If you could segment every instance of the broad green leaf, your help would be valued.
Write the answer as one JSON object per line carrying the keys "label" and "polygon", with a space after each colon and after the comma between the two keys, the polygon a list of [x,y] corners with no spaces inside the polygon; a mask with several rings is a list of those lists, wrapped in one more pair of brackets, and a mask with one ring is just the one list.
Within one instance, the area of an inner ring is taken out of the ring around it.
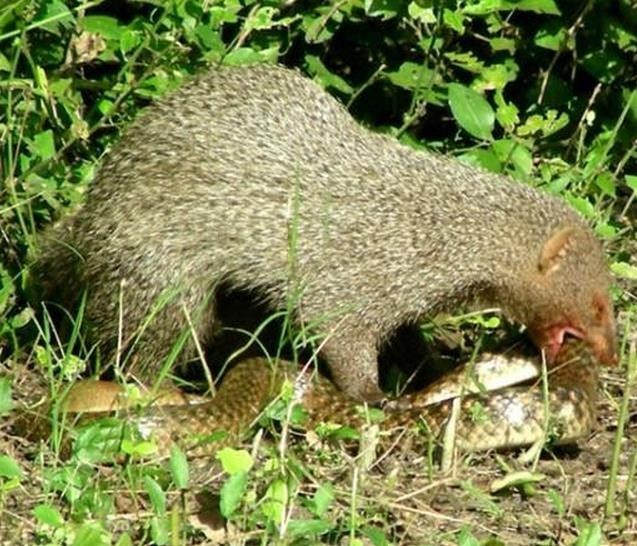
{"label": "broad green leaf", "polygon": [[231,475],[225,482],[220,491],[220,509],[221,513],[225,518],[229,518],[235,511],[244,495],[248,477],[247,472],[239,472]]}
{"label": "broad green leaf", "polygon": [[305,61],[309,71],[311,73],[319,80],[324,87],[329,88],[333,88],[343,93],[350,95],[353,93],[353,88],[343,79],[339,76],[330,72],[318,57],[311,55],[305,55]]}
{"label": "broad green leaf", "polygon": [[155,514],[162,515],[166,513],[166,496],[164,491],[156,480],[148,475],[143,476],[144,487],[148,495]]}
{"label": "broad green leaf", "polygon": [[84,524],[77,530],[75,538],[71,546],[109,546],[110,544],[107,533],[98,524],[92,523]]}
{"label": "broad green leaf", "polygon": [[116,18],[108,16],[98,15],[90,15],[83,17],[80,21],[80,25],[83,30],[101,35],[104,39],[120,40],[125,28],[121,26]]}
{"label": "broad green leaf", "polygon": [[169,544],[170,530],[170,519],[165,516],[160,517],[158,516],[152,516],[150,523],[152,542],[158,546],[163,546]]}
{"label": "broad green leaf", "polygon": [[116,543],[115,542],[115,546],[134,546],[134,544],[131,537],[128,533],[123,533],[118,539]]}
{"label": "broad green leaf", "polygon": [[539,483],[545,480],[546,476],[543,474],[535,472],[523,471],[516,472],[511,472],[502,478],[493,480],[490,486],[490,492],[495,493],[503,490],[517,487],[531,483]]}
{"label": "broad green leaf", "polygon": [[402,0],[364,0],[364,8],[368,16],[380,18],[384,20],[388,20],[399,15],[399,12],[404,8],[404,4]]}
{"label": "broad green leaf", "polygon": [[459,34],[464,34],[465,28],[464,26],[465,18],[460,11],[453,11],[449,9],[444,9],[443,14],[443,22],[448,26]]}
{"label": "broad green leaf", "polygon": [[58,509],[46,504],[39,504],[33,510],[33,514],[39,523],[48,525],[55,528],[59,528],[64,525],[64,521]]}
{"label": "broad green leaf", "polygon": [[313,514],[319,517],[323,517],[334,499],[334,493],[332,484],[328,482],[320,485],[313,497]]}
{"label": "broad green leaf", "polygon": [[537,32],[534,39],[535,44],[540,47],[554,51],[558,51],[566,45],[568,49],[572,49],[574,45],[574,41],[568,33],[566,28],[562,25],[560,21],[552,21],[542,26]]}
{"label": "broad green leaf", "polygon": [[473,136],[482,140],[491,140],[495,117],[494,111],[485,99],[475,91],[465,86],[455,83],[450,83],[448,89],[449,104],[454,117],[461,127]]}
{"label": "broad green leaf", "polygon": [[171,448],[170,459],[170,467],[172,476],[176,486],[180,489],[187,489],[189,484],[189,475],[188,462],[185,454],[176,444]]}
{"label": "broad green leaf", "polygon": [[55,156],[55,144],[52,130],[46,130],[35,135],[34,137],[33,146],[40,158],[45,159],[49,159]]}
{"label": "broad green leaf", "polygon": [[319,519],[315,519],[311,520],[291,520],[287,527],[287,534],[291,537],[300,537],[304,538],[328,533],[334,529],[334,524],[328,521]]}
{"label": "broad green leaf", "polygon": [[480,541],[472,535],[468,528],[462,528],[458,536],[457,542],[458,546],[480,546]]}
{"label": "broad green leaf", "polygon": [[275,479],[268,487],[263,499],[261,506],[261,510],[268,520],[278,526],[281,522],[285,512],[285,508],[288,502],[289,492],[287,483],[282,479]]}
{"label": "broad green leaf", "polygon": [[[11,457],[7,455],[0,455],[0,477],[5,478],[22,478],[23,474],[21,469],[17,462]],[[6,378],[8,382],[8,378]]]}
{"label": "broad green leaf", "polygon": [[600,546],[603,542],[603,537],[601,528],[599,522],[587,522],[580,525],[580,534],[573,546]]}
{"label": "broad green leaf", "polygon": [[217,451],[216,458],[221,462],[223,470],[230,475],[241,473],[246,473],[253,467],[253,460],[250,454],[247,450],[238,450],[227,447]]}
{"label": "broad green leaf", "polygon": [[510,139],[502,139],[492,142],[492,148],[502,163],[506,165],[513,165],[517,171],[525,176],[531,175],[533,168],[533,158],[530,150],[528,150],[524,144]]}
{"label": "broad green leaf", "polygon": [[42,12],[38,14],[37,28],[45,30],[57,36],[61,36],[61,29],[70,27],[74,24],[75,19],[65,2],[58,0],[51,0],[40,3],[43,7]]}
{"label": "broad green leaf", "polygon": [[637,193],[637,176],[635,175],[626,175],[625,178],[625,182],[626,184],[632,191]]}
{"label": "broad green leaf", "polygon": [[561,14],[554,0],[521,0],[517,1],[513,0],[480,0],[471,3],[462,9],[463,13],[477,15],[486,15],[500,11],[509,11],[513,10],[522,11],[529,11],[554,15]]}
{"label": "broad green leaf", "polygon": [[407,61],[401,64],[398,70],[393,72],[387,72],[386,77],[394,84],[398,86],[411,91],[429,85],[432,76],[431,71],[426,65]]}
{"label": "broad green leaf", "polygon": [[278,12],[278,9],[271,6],[263,6],[252,12],[245,22],[245,27],[246,31],[253,30],[262,30],[269,29],[277,25],[277,23],[274,19]]}
{"label": "broad green leaf", "polygon": [[[13,408],[12,395],[11,382],[10,378],[5,376],[6,377],[0,377],[0,417],[6,414]],[[3,476],[3,461],[5,456],[0,455],[0,476]],[[12,475],[7,477],[13,477]]]}
{"label": "broad green leaf", "polygon": [[597,176],[594,181],[596,186],[607,196],[612,197],[616,197],[616,184],[613,174],[607,171],[604,171]]}
{"label": "broad green leaf", "polygon": [[11,64],[10,62],[4,54],[0,52],[0,71],[5,72],[10,72],[11,70]]}
{"label": "broad green leaf", "polygon": [[433,8],[429,7],[422,7],[415,2],[410,2],[408,6],[408,13],[412,19],[416,19],[423,23],[430,24],[435,24],[437,21],[436,13],[435,15]]}
{"label": "broad green leaf", "polygon": [[591,202],[586,198],[570,194],[567,194],[566,197],[567,201],[580,213],[587,218],[594,218],[595,214],[595,209]]}
{"label": "broad green leaf", "polygon": [[390,543],[385,534],[382,530],[376,527],[366,526],[360,532],[371,541],[372,546],[390,546]]}
{"label": "broad green leaf", "polygon": [[496,154],[492,150],[488,150],[475,148],[456,157],[462,161],[480,167],[491,172],[498,173],[502,173],[502,165]]}
{"label": "broad green leaf", "polygon": [[610,265],[611,270],[616,276],[630,280],[637,281],[637,266],[630,264],[626,262],[615,262]]}

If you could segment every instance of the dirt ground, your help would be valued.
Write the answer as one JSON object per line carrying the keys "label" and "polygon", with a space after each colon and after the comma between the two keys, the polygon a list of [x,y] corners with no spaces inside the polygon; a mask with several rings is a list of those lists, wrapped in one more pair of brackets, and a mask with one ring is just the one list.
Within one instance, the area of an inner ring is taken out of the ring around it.
{"label": "dirt ground", "polygon": [[[356,489],[356,508],[367,525],[381,529],[391,544],[461,544],[463,529],[485,544],[503,544],[508,546],[572,544],[580,533],[579,522],[603,522],[619,405],[624,388],[624,379],[619,369],[604,370],[598,405],[598,429],[576,447],[559,449],[543,454],[535,471],[544,476],[530,489],[511,487],[497,493],[489,493],[494,481],[516,470],[528,470],[529,466],[519,462],[519,453],[461,455],[447,473],[430,467],[426,455],[409,447],[409,439],[402,439],[393,449],[380,453],[369,469],[356,473],[353,455],[337,448],[318,447],[303,437],[291,443],[289,456],[300,461],[312,475],[300,489],[310,495],[320,482],[333,485],[335,498],[330,517],[348,520],[352,490]],[[0,454],[10,455],[20,464],[24,477],[16,488],[1,489],[0,545],[49,543],[31,512],[35,506],[45,501],[54,504],[64,516],[67,512],[68,502],[52,492],[47,471],[61,464],[45,446],[38,446],[13,434],[12,424],[16,412],[4,418],[0,438]],[[187,511],[198,513],[189,522],[202,530],[189,532],[187,544],[262,544],[263,536],[253,529],[222,523],[216,505],[216,496],[223,479],[216,465],[194,460],[191,469],[191,488],[185,498]],[[604,539],[586,544],[637,544],[637,491],[626,491],[637,451],[637,397],[633,394],[630,404],[629,419],[622,437],[615,501],[616,512],[622,517],[608,519],[603,523]],[[141,537],[140,524],[148,515],[148,504],[128,492],[117,475],[123,471],[116,464],[93,467],[94,480],[102,480],[114,501],[107,525],[115,538],[120,530],[129,530],[133,536]],[[18,404],[25,399],[33,399],[33,391],[42,388],[42,381],[31,369],[5,363],[0,375],[13,376],[13,397]],[[320,538],[326,543],[347,544],[347,537],[332,534]],[[173,494],[168,500],[179,505],[179,497]],[[366,537],[362,544],[377,544]],[[301,505],[291,511],[303,513]]]}

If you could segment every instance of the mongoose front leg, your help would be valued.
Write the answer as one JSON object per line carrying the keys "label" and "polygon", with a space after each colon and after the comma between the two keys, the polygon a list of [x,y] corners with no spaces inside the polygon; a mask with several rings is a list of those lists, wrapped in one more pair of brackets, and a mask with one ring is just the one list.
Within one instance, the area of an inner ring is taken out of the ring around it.
{"label": "mongoose front leg", "polygon": [[333,380],[345,394],[359,401],[373,403],[378,402],[383,399],[384,395],[378,384],[378,353],[376,337],[363,329],[353,329],[341,327],[337,332],[332,334],[325,341],[322,352],[327,361]]}

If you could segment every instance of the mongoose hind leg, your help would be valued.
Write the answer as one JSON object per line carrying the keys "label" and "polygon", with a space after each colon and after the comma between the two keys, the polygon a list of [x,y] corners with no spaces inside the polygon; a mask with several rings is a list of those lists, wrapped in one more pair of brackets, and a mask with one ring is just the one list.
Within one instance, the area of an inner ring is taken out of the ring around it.
{"label": "mongoose hind leg", "polygon": [[147,385],[153,385],[159,380],[166,382],[171,370],[203,356],[196,347],[205,347],[217,334],[219,329],[213,295],[209,286],[193,285],[173,293],[166,291],[157,297],[142,300],[143,292],[125,293],[121,321],[114,312],[105,313],[105,298],[100,298],[100,294],[93,294],[88,309],[88,317],[94,338],[98,340],[101,357],[106,365],[115,365]]}

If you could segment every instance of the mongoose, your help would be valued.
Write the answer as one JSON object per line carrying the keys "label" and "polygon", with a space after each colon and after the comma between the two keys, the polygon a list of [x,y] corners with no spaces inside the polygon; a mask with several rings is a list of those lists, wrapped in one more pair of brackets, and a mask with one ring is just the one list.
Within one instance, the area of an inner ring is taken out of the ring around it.
{"label": "mongoose", "polygon": [[[533,340],[551,357],[560,349],[565,333],[587,340],[602,363],[616,360],[613,310],[609,294],[609,275],[600,243],[582,219],[559,199],[508,179],[442,156],[412,149],[356,123],[341,104],[311,80],[286,67],[262,66],[212,68],[150,107],[131,124],[98,170],[82,208],[47,234],[34,267],[43,287],[43,298],[71,308],[87,288],[86,318],[105,358],[112,360],[121,349],[128,349],[134,371],[149,377],[191,325],[201,345],[212,343],[217,327],[213,296],[220,283],[255,292],[275,309],[292,305],[295,321],[322,335],[321,352],[337,385],[354,398],[370,401],[379,399],[377,355],[381,345],[398,326],[467,304],[498,306],[507,317],[526,325]],[[181,361],[195,355],[192,335],[181,350]]]}

